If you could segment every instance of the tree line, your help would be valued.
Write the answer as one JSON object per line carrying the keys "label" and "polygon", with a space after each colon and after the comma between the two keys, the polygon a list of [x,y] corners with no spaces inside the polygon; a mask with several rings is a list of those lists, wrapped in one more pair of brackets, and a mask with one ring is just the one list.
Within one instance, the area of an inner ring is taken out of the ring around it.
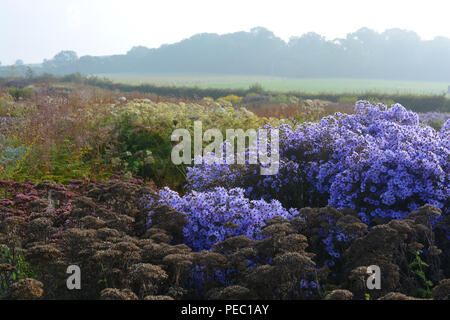
{"label": "tree line", "polygon": [[0,75],[4,75],[14,67],[17,73],[25,74],[26,71],[39,74],[46,73],[61,75],[76,73],[87,74],[118,73],[197,73],[224,74],[245,74],[290,77],[342,77],[434,81],[450,81],[450,38],[438,37],[432,40],[422,40],[415,32],[398,29],[390,29],[380,33],[367,28],[363,28],[340,39],[328,40],[318,34],[311,32],[298,37],[292,37],[287,43],[272,32],[260,26],[248,32],[239,32],[221,35],[208,33],[198,34],[180,42],[151,49],[141,46],[132,48],[127,54],[107,56],[79,56],[74,51],[63,51],[39,65],[28,66],[20,63],[10,67],[0,67]]}

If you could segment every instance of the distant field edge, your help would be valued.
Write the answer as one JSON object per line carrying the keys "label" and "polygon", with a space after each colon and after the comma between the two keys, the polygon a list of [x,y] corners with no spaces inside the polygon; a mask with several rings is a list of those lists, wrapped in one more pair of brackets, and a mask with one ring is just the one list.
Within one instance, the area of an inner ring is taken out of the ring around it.
{"label": "distant field edge", "polygon": [[286,92],[302,92],[315,94],[320,93],[354,94],[375,93],[404,94],[447,94],[450,83],[444,82],[415,81],[409,80],[391,80],[356,78],[293,78],[258,75],[196,74],[174,74],[170,73],[164,74],[159,73],[151,74],[115,73],[107,73],[103,74],[96,74],[95,76],[109,79],[116,83],[135,85],[178,86],[183,86],[207,89],[247,89],[251,84],[258,83],[267,91]]}
{"label": "distant field edge", "polygon": [[199,99],[206,97],[210,97],[216,99],[229,95],[246,96],[250,94],[254,94],[263,96],[271,95],[273,96],[282,94],[294,96],[304,100],[309,99],[316,99],[325,100],[338,103],[344,101],[370,100],[383,102],[388,101],[394,103],[399,103],[416,112],[429,112],[433,111],[444,112],[450,112],[450,99],[449,95],[444,93],[424,94],[384,93],[373,91],[368,91],[359,93],[351,92],[334,93],[332,92],[322,92],[314,93],[296,90],[288,91],[267,90],[258,82],[257,86],[251,84],[246,88],[202,88],[198,86],[166,85],[166,86],[151,84],[130,84],[118,82],[103,77],[74,74],[63,76],[56,76],[47,74],[31,78],[0,78],[0,85],[13,86],[24,86],[42,82],[50,82],[82,84],[94,86],[105,89],[126,92],[138,92],[178,98]]}

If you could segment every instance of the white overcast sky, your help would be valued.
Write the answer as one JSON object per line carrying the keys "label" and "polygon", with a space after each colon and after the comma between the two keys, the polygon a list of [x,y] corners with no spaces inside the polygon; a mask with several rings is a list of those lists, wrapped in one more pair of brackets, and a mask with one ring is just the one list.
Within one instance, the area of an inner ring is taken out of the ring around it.
{"label": "white overcast sky", "polygon": [[266,27],[284,40],[312,31],[331,39],[341,37],[362,27],[368,27],[380,32],[390,28],[400,28],[415,31],[424,39],[432,39],[437,36],[444,36],[450,38],[450,0],[307,0],[279,0],[275,1],[255,0],[114,0],[0,0],[0,60],[3,65],[14,63],[18,58],[28,63],[40,62],[45,58],[51,58],[61,50],[74,50],[80,55],[104,55],[125,53],[133,46],[142,45],[152,48],[163,44],[176,42],[198,33],[208,32],[221,34],[239,31],[247,31],[256,26]]}

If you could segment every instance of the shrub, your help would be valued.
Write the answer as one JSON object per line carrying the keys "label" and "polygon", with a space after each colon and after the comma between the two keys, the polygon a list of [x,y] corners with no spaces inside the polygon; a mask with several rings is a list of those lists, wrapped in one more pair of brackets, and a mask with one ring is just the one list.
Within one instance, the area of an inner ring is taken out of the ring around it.
{"label": "shrub", "polygon": [[251,85],[248,90],[249,93],[260,94],[264,94],[265,92],[264,88],[263,87],[260,83],[255,83]]}
{"label": "shrub", "polygon": [[[234,236],[245,235],[251,239],[261,239],[261,228],[265,226],[265,221],[275,217],[289,218],[296,214],[296,210],[287,210],[282,207],[280,202],[276,200],[269,202],[262,200],[250,200],[244,197],[244,190],[237,188],[229,190],[218,187],[214,191],[203,193],[197,192],[193,192],[181,197],[175,192],[167,188],[163,189],[159,192],[160,199],[159,204],[165,204],[169,205],[179,212],[186,214],[188,223],[184,231],[185,243],[196,250],[211,249],[214,244]],[[151,224],[151,212],[150,214],[150,226]]]}
{"label": "shrub", "polygon": [[188,171],[188,180],[190,189],[201,191],[209,191],[218,182],[227,187],[243,186],[247,196],[253,199],[278,199],[286,207],[324,206],[329,205],[339,209],[350,208],[358,211],[364,222],[369,223],[372,218],[400,218],[423,205],[430,204],[445,210],[443,215],[448,214],[450,165],[448,161],[450,153],[448,129],[445,124],[440,132],[426,126],[420,126],[417,115],[398,104],[389,108],[381,104],[375,105],[362,101],[356,104],[355,115],[338,114],[324,118],[318,123],[310,123],[300,126],[280,125],[280,172],[273,176],[261,176],[254,166],[237,167],[198,165]]}
{"label": "shrub", "polygon": [[228,101],[216,102],[211,99],[205,99],[200,103],[183,103],[155,102],[146,99],[133,101],[123,106],[114,106],[111,110],[114,125],[113,138],[106,156],[107,160],[116,163],[117,169],[126,170],[139,175],[146,179],[151,179],[159,186],[167,185],[180,190],[185,182],[186,165],[175,165],[170,161],[172,148],[175,143],[171,143],[171,136],[174,130],[178,128],[188,129],[193,135],[194,121],[202,121],[203,131],[212,128],[220,128],[225,135],[225,129],[232,128],[257,128],[266,121],[243,108],[238,110],[231,106]]}
{"label": "shrub", "polygon": [[224,97],[222,97],[218,99],[219,101],[222,100],[231,102],[233,104],[240,104],[243,99],[243,98],[233,94],[232,94]]}
{"label": "shrub", "polygon": [[33,90],[29,87],[21,88],[23,89],[13,87],[8,90],[8,91],[11,96],[17,101],[21,99],[29,99],[33,97]]}
{"label": "shrub", "polygon": [[175,181],[179,180],[184,176],[166,159],[170,158],[172,146],[170,138],[167,134],[148,128],[137,126],[130,117],[123,117],[117,124],[114,132],[117,136],[117,145],[113,151],[113,156],[117,156],[120,162],[116,163],[113,157],[112,162],[120,169],[135,173],[143,177],[153,179],[156,183],[160,184],[164,181],[172,185]]}
{"label": "shrub", "polygon": [[358,100],[358,98],[356,97],[347,96],[343,96],[338,99],[339,104],[340,103],[346,103],[353,104],[357,102]]}

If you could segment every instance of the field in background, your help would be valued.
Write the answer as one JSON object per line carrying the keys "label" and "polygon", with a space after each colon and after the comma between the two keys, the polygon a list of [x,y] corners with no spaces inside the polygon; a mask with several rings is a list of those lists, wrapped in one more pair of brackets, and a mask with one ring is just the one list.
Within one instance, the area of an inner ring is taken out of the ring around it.
{"label": "field in background", "polygon": [[390,94],[442,94],[447,92],[450,83],[436,82],[396,81],[392,80],[327,78],[299,79],[274,77],[254,75],[224,75],[186,74],[138,74],[116,73],[114,74],[98,74],[97,76],[108,78],[115,82],[135,85],[146,84],[150,84],[162,86],[184,86],[204,88],[231,89],[246,89],[251,85],[255,83],[260,83],[265,90],[286,92],[291,91],[298,91],[310,93],[320,93],[324,92],[340,94],[341,93],[361,93],[372,92]]}

